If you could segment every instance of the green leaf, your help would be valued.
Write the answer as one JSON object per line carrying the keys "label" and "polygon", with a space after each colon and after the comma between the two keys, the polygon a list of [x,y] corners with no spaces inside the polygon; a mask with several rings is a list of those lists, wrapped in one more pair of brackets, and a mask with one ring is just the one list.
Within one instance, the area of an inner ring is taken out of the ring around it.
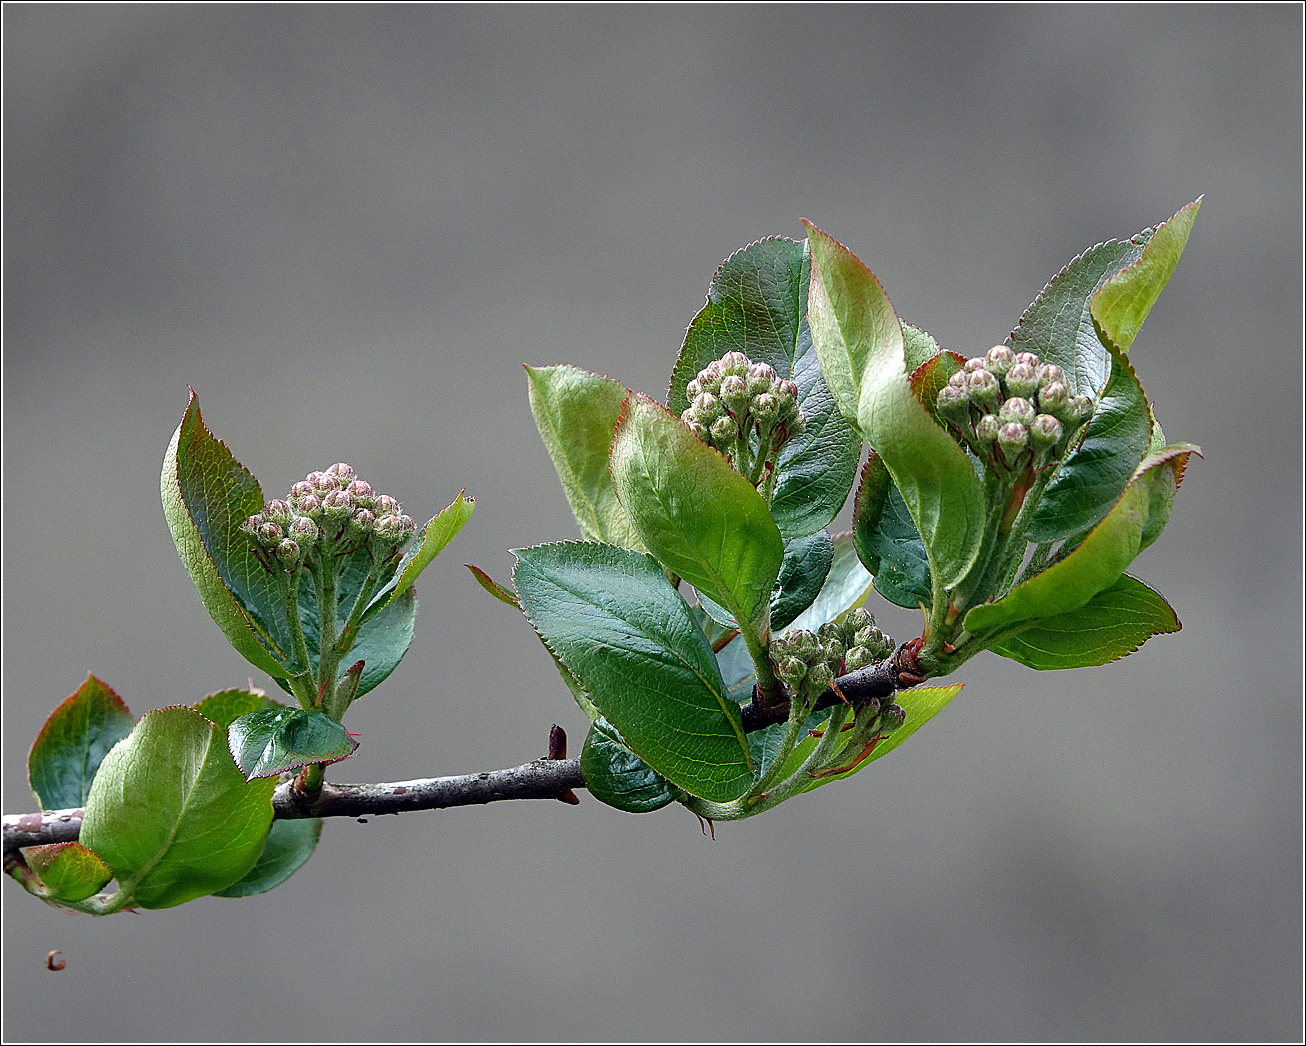
{"label": "green leaf", "polygon": [[231,689],[218,692],[207,696],[194,706],[196,711],[217,725],[226,728],[239,717],[256,711],[283,708],[284,706],[268,698],[260,688],[251,689]]}
{"label": "green leaf", "polygon": [[629,391],[615,380],[566,365],[527,369],[530,406],[542,439],[558,473],[569,504],[586,539],[642,550],[643,546],[612,488],[608,465],[610,447],[621,406]]}
{"label": "green leaf", "polygon": [[1107,280],[1091,298],[1090,311],[1101,333],[1123,352],[1127,352],[1144,320],[1171,276],[1184,250],[1204,196],[1181,208],[1170,220],[1158,226],[1139,257]]}
{"label": "green leaf", "polygon": [[937,353],[911,371],[910,382],[914,395],[937,424],[951,434],[955,440],[959,439],[954,429],[938,414],[937,399],[939,391],[947,384],[950,377],[964,366],[966,359],[956,352],[946,351]]}
{"label": "green leaf", "polygon": [[1094,413],[1075,445],[1056,471],[1031,518],[1027,533],[1028,539],[1038,542],[1059,540],[1095,525],[1110,509],[1132,476],[1135,468],[1150,448],[1151,418],[1146,398],[1129,359],[1107,348],[1112,361],[1111,374],[1095,405]]}
{"label": "green leaf", "polygon": [[247,780],[268,777],[312,764],[336,762],[351,755],[358,746],[341,723],[320,712],[302,709],[278,708],[252,712],[236,719],[228,729],[228,741],[231,755]]}
{"label": "green leaf", "polygon": [[262,853],[254,867],[241,880],[226,888],[216,892],[216,896],[231,898],[250,896],[270,890],[284,882],[307,861],[314,851],[319,840],[323,822],[321,818],[279,819],[273,822]]}
{"label": "green leaf", "polygon": [[661,775],[692,794],[714,802],[727,802],[745,792],[753,777],[737,705],[727,696],[717,663],[688,606],[673,589],[658,563],[649,555],[598,543],[560,543],[515,550],[514,583],[525,613],[538,633],[635,753]]}
{"label": "green leaf", "polygon": [[205,427],[193,389],[188,407],[166,453],[161,478],[162,505],[176,546],[206,608],[238,652],[255,666],[277,678],[304,673],[308,668],[294,658],[285,609],[274,577],[255,556],[249,541],[239,528],[246,518],[262,510],[264,502],[260,484]]}
{"label": "green leaf", "polygon": [[815,631],[821,624],[841,618],[849,610],[863,602],[871,584],[871,577],[858,558],[852,532],[844,532],[832,538],[833,552],[832,563],[820,592],[812,604],[790,624],[790,628]]}
{"label": "green leaf", "polygon": [[[1192,443],[1178,443],[1170,446],[1174,449],[1188,452],[1173,458],[1169,468],[1158,473],[1153,480],[1148,509],[1148,517],[1140,539],[1140,551],[1150,546],[1159,537],[1170,517],[1176,492],[1183,478],[1189,454],[1201,455],[1201,448]],[[1168,448],[1164,445],[1157,447],[1160,426],[1154,426],[1153,439],[1153,453],[1164,454]],[[1159,441],[1164,444],[1162,436]]]}
{"label": "green leaf", "polygon": [[1054,617],[1082,606],[1098,593],[1112,586],[1138,553],[1147,524],[1154,485],[1173,481],[1194,449],[1188,444],[1177,444],[1145,458],[1116,504],[1070,553],[1035,576],[1015,586],[998,601],[973,607],[963,620],[966,630],[975,634],[1033,619]]}
{"label": "green leaf", "polygon": [[476,580],[484,589],[497,599],[516,609],[521,609],[515,593],[496,582],[483,570],[471,564],[465,564]]}
{"label": "green leaf", "polygon": [[[1027,309],[1007,341],[1014,351],[1037,353],[1044,363],[1061,365],[1075,393],[1099,390],[1111,373],[1111,361],[1100,334],[1105,333],[1125,351],[1177,259],[1196,213],[1196,204],[1189,204],[1161,229],[1169,228],[1157,250],[1143,260],[1149,243],[1159,229],[1146,229],[1125,241],[1108,241],[1091,248],[1065,266]],[[1093,302],[1098,291],[1127,269],[1134,275],[1123,277],[1097,309],[1108,321],[1100,333],[1093,317]]]}
{"label": "green leaf", "polygon": [[112,870],[98,855],[76,841],[28,847],[22,853],[27,865],[39,878],[39,883],[33,883],[25,877],[19,880],[29,891],[45,899],[58,902],[74,903],[92,896],[105,886],[113,876]]}
{"label": "green leaf", "polygon": [[[811,604],[821,589],[833,561],[833,545],[829,536],[822,530],[815,534],[785,542],[784,557],[770,600],[770,618],[772,630],[777,632],[785,628]],[[731,628],[738,626],[731,613],[699,592],[699,600],[713,623],[720,627]]]}
{"label": "green leaf", "polygon": [[89,674],[84,683],[50,714],[31,747],[28,759],[28,777],[33,794],[41,808],[52,810],[84,807],[99,765],[109,750],[132,730],[135,721],[124,702],[107,684]]}
{"label": "green leaf", "polygon": [[602,717],[592,724],[582,751],[581,766],[587,789],[599,801],[626,812],[641,813],[655,811],[683,797],[687,794],[658,774],[625,745],[616,729]]}
{"label": "green leaf", "polygon": [[259,858],[272,818],[271,795],[276,783],[272,778],[247,783],[227,751],[226,732],[191,709],[175,706],[146,713],[129,736],[117,744],[105,758],[90,790],[80,841],[104,859],[118,881],[122,898],[137,908],[166,908],[223,889],[242,878]]}
{"label": "green leaf", "polygon": [[809,314],[814,341],[824,373],[846,417],[852,409],[862,435],[883,460],[922,537],[934,578],[949,587],[965,575],[978,554],[985,527],[985,506],[982,488],[968,457],[949,434],[938,426],[913,394],[908,376],[902,327],[879,282],[854,254],[808,223],[813,261]]}
{"label": "green leaf", "polygon": [[1123,573],[1114,585],[1097,593],[1084,605],[1068,612],[1039,620],[1034,626],[991,647],[994,652],[1037,670],[1057,670],[1103,665],[1132,653],[1153,635],[1179,631],[1181,626],[1176,614],[1161,595],[1131,576]]}
{"label": "green leaf", "polygon": [[726,608],[734,618],[765,629],[770,597],[784,555],[783,541],[762,497],[719,453],[696,438],[686,426],[649,398],[635,394],[627,400],[616,429],[611,454],[613,485],[644,544],[662,563],[716,603]]}
{"label": "green leaf", "polygon": [[[961,691],[963,683],[939,687],[918,687],[898,693],[894,699],[908,714],[903,725],[876,745],[864,760],[841,774],[813,779],[803,788],[805,792],[851,776],[898,747],[938,713]],[[816,746],[819,738],[807,736],[794,750],[787,761],[783,773],[786,777],[797,771]],[[844,754],[850,763],[859,753],[845,750]]]}
{"label": "green leaf", "polygon": [[814,602],[824,585],[833,563],[834,551],[833,541],[824,530],[810,536],[786,542],[784,558],[771,600],[771,621],[773,630],[778,631],[785,628]]}
{"label": "green leaf", "polygon": [[904,502],[880,456],[873,452],[866,462],[854,504],[853,536],[860,559],[873,576],[876,590],[887,599],[899,606],[914,609],[921,605],[929,606],[932,596],[930,567],[925,547]]}
{"label": "green leaf", "polygon": [[392,603],[408,591],[418,576],[449,543],[471,516],[475,506],[475,498],[467,497],[464,490],[454,502],[431,519],[424,530],[421,539],[413,544],[405,554],[396,572],[391,590],[388,586],[371,601],[375,604],[385,592],[389,591],[385,605]]}
{"label": "green leaf", "polygon": [[[965,360],[960,354],[950,351],[944,352],[933,337],[923,330],[910,324],[902,323],[904,362],[906,372],[913,375],[927,363],[938,359],[941,355],[964,364]],[[921,398],[922,405],[928,405],[929,400]],[[951,373],[946,373],[943,378],[944,384]],[[937,396],[937,389],[933,395]]]}
{"label": "green leaf", "polygon": [[707,303],[690,325],[671,378],[667,406],[678,418],[689,405],[685,387],[707,364],[731,351],[741,351],[753,361],[770,364],[781,378],[793,381],[798,388],[798,404],[806,420],[805,431],[784,444],[777,462],[777,477],[771,509],[783,538],[803,537],[823,529],[841,509],[855,480],[861,440],[843,418],[822,375],[806,320],[810,259],[805,244],[780,237],[764,239],[733,254],[719,267],[710,284]]}

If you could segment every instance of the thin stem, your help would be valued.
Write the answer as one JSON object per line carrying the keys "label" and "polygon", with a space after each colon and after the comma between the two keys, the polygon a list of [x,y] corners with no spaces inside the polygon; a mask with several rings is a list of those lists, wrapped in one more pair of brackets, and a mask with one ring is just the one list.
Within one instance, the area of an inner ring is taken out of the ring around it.
{"label": "thin stem", "polygon": [[316,683],[324,706],[331,706],[340,654],[337,648],[337,583],[338,565],[334,556],[326,552],[320,558],[321,568],[314,577],[315,583],[320,580],[318,587],[319,659]]}

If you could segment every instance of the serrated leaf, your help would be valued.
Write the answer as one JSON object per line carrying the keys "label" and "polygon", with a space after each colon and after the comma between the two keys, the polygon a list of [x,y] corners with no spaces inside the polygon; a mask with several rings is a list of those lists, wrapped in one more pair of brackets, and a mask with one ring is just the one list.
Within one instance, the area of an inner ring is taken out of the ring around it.
{"label": "serrated leaf", "polygon": [[777,476],[771,512],[784,539],[807,536],[827,526],[843,505],[855,479],[861,441],[840,413],[822,375],[806,320],[810,259],[805,244],[780,237],[761,240],[731,255],[714,273],[705,306],[691,323],[671,377],[667,406],[678,418],[689,405],[685,387],[704,366],[731,351],[741,351],[752,360],[773,366],[780,378],[795,382],[807,427],[783,446],[777,464]]}
{"label": "serrated leaf", "polygon": [[814,601],[800,616],[790,623],[790,628],[816,631],[821,624],[841,618],[847,611],[863,602],[868,593],[872,579],[858,558],[852,532],[844,532],[832,538],[833,552],[832,563],[821,590]]}
{"label": "serrated leaf", "polygon": [[852,409],[861,434],[884,461],[923,540],[933,576],[948,587],[961,579],[973,564],[985,529],[984,494],[970,461],[951,436],[937,425],[912,392],[907,370],[902,327],[879,282],[855,255],[809,223],[813,268],[808,316],[822,369],[846,417]]}
{"label": "serrated leaf", "polygon": [[516,550],[515,587],[529,621],[633,752],[672,783],[709,801],[726,802],[741,795],[752,781],[752,770],[737,705],[728,697],[715,658],[688,607],[671,586],[657,561],[649,555],[598,543],[563,543]]}
{"label": "serrated leaf", "polygon": [[939,415],[937,407],[938,392],[946,385],[953,374],[962,369],[967,359],[959,354],[949,351],[937,353],[911,371],[910,382],[914,395],[938,425],[958,439],[955,431],[946,420]]}
{"label": "serrated leaf", "polygon": [[1091,299],[1090,312],[1099,329],[1120,351],[1127,352],[1144,320],[1171,276],[1184,250],[1203,198],[1199,198],[1178,211],[1172,218],[1158,226],[1138,258],[1105,281]]}
{"label": "serrated leaf", "polygon": [[762,497],[720,454],[695,437],[689,428],[652,400],[637,394],[627,400],[616,429],[611,452],[611,471],[616,492],[645,546],[666,566],[712,600],[726,608],[734,618],[765,628],[770,596],[784,556],[783,541]]}
{"label": "serrated leaf", "polygon": [[605,804],[627,812],[642,813],[655,811],[683,797],[687,794],[658,774],[625,745],[616,729],[602,717],[592,723],[583,748],[580,763],[586,786],[594,797]]}
{"label": "serrated leaf", "polygon": [[31,746],[28,758],[28,774],[31,790],[41,808],[53,810],[83,807],[100,764],[109,750],[132,730],[136,721],[121,698],[104,682],[89,674],[84,683],[51,713]]}
{"label": "serrated leaf", "polygon": [[73,903],[89,898],[105,886],[113,876],[112,869],[96,854],[76,841],[27,847],[22,853],[27,865],[39,878],[39,883],[33,883],[27,878],[19,879],[29,891],[45,899],[58,902]]}
{"label": "serrated leaf", "polygon": [[[772,630],[777,632],[785,628],[810,605],[820,591],[829,572],[833,558],[833,545],[828,533],[820,531],[813,535],[784,542],[784,558],[770,598],[770,620]],[[730,612],[699,592],[698,597],[711,622],[717,627],[726,628],[738,627]]]}
{"label": "serrated leaf", "polygon": [[921,605],[929,606],[932,596],[930,566],[924,544],[905,504],[880,456],[872,453],[865,464],[854,504],[853,535],[856,549],[861,561],[873,577],[876,591],[896,605],[914,609]]}
{"label": "serrated leaf", "polygon": [[1028,620],[1053,617],[1081,607],[1099,592],[1112,586],[1140,550],[1141,539],[1145,531],[1154,483],[1168,483],[1183,467],[1190,453],[1195,452],[1191,445],[1177,444],[1146,457],[1139,465],[1132,480],[1111,510],[1068,555],[1033,577],[1015,586],[999,600],[971,608],[964,620],[966,630],[976,634]]}
{"label": "serrated leaf", "polygon": [[[897,748],[944,708],[961,691],[963,683],[940,687],[919,687],[899,692],[893,700],[908,713],[904,724],[891,734],[878,742],[864,760],[843,773],[814,779],[803,788],[803,793],[839,780],[846,779]],[[808,736],[796,747],[787,761],[783,776],[788,776],[797,771],[819,742],[819,738]],[[850,762],[861,753],[844,750],[843,754]]]}
{"label": "serrated leaf", "polygon": [[284,606],[274,578],[257,558],[247,538],[239,529],[246,518],[261,511],[264,503],[260,484],[205,427],[197,399],[192,389],[187,409],[166,453],[161,478],[163,506],[174,542],[207,610],[237,650],[256,667],[278,678],[303,673],[308,668],[295,660]]}
{"label": "serrated leaf", "polygon": [[266,697],[264,692],[256,688],[252,690],[244,689],[230,689],[208,695],[194,706],[196,711],[217,725],[226,728],[239,717],[259,710],[283,708],[281,704]]}
{"label": "serrated leaf", "polygon": [[[922,329],[910,324],[902,323],[904,362],[905,371],[909,374],[915,374],[924,364],[940,356],[944,352],[934,338]],[[957,359],[964,363],[965,358],[954,352],[949,351],[945,354],[951,359]],[[923,405],[928,402],[922,398]]]}
{"label": "serrated leaf", "polygon": [[110,866],[123,894],[138,908],[166,908],[223,889],[242,878],[259,858],[272,818],[271,795],[276,783],[272,778],[247,783],[228,753],[225,731],[191,709],[175,706],[146,713],[129,736],[117,744],[105,758],[90,790],[80,841]]}
{"label": "serrated leaf", "polygon": [[384,594],[385,606],[402,597],[410,588],[420,574],[449,543],[471,516],[475,506],[475,499],[467,496],[463,490],[455,501],[435,515],[424,528],[421,538],[412,545],[404,555],[396,571],[393,581],[393,588],[388,586],[372,600],[375,605]]}
{"label": "serrated leaf", "polygon": [[351,755],[357,746],[341,723],[320,712],[304,709],[276,708],[253,712],[239,717],[228,728],[228,742],[231,756],[247,780],[269,777],[312,764],[336,762]]}
{"label": "serrated leaf", "polygon": [[1062,368],[1074,392],[1088,393],[1101,388],[1111,373],[1111,361],[1093,318],[1091,304],[1096,293],[1117,274],[1140,261],[1157,229],[1146,229],[1125,241],[1109,241],[1096,245],[1071,261],[1052,279],[1025,312],[1007,340],[1014,352],[1035,352],[1044,363],[1056,364]]}
{"label": "serrated leaf", "polygon": [[273,822],[262,853],[253,868],[235,884],[216,892],[216,896],[231,898],[250,896],[268,891],[282,884],[312,856],[320,837],[323,820],[319,818],[279,819]]}
{"label": "serrated leaf", "polygon": [[1056,541],[1093,526],[1110,510],[1150,447],[1151,417],[1143,389],[1128,359],[1111,348],[1107,350],[1112,362],[1110,377],[1098,396],[1093,415],[1079,438],[1056,471],[1031,518],[1026,537],[1035,542]]}
{"label": "serrated leaf", "polygon": [[1058,670],[1102,665],[1126,656],[1136,650],[1151,636],[1180,631],[1181,625],[1176,614],[1161,595],[1131,576],[1123,574],[1115,584],[1093,596],[1086,604],[1072,611],[1039,620],[1036,625],[991,647],[994,652],[1037,670]]}
{"label": "serrated leaf", "polygon": [[545,447],[556,469],[569,504],[585,538],[643,551],[643,546],[612,489],[608,466],[609,450],[621,406],[630,391],[615,380],[566,365],[537,368],[526,366],[531,409]]}

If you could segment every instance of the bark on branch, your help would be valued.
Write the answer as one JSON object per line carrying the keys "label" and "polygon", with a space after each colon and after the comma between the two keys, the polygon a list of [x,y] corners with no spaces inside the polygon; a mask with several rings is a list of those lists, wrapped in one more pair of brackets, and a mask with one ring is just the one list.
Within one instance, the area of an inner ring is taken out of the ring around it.
{"label": "bark on branch", "polygon": [[[378,784],[324,784],[313,797],[305,797],[290,780],[278,786],[272,798],[275,819],[396,814],[403,811],[437,809],[519,799],[556,799],[573,805],[578,801],[571,790],[586,787],[578,759],[566,759],[566,737],[560,727],[552,727],[548,757],[512,768],[474,774]],[[23,847],[78,840],[85,810],[71,809],[3,816],[3,852],[6,862]],[[899,687],[918,681],[899,668],[900,651],[892,658],[839,678],[814,707],[829,707],[845,698],[856,706],[894,694]],[[741,706],[741,717],[746,731],[754,731],[786,719],[787,707],[764,707],[754,701]]]}

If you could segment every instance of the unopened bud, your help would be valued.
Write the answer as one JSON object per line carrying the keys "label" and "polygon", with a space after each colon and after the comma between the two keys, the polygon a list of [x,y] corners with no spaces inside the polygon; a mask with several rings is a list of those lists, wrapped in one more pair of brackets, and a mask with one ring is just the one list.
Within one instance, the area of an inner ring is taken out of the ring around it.
{"label": "unopened bud", "polygon": [[252,540],[257,540],[258,533],[258,529],[264,521],[260,514],[255,514],[250,516],[241,524],[240,528],[243,533]]}
{"label": "unopened bud", "polygon": [[322,510],[323,516],[329,520],[337,521],[349,518],[355,510],[355,505],[352,497],[346,490],[334,490],[327,494],[323,500]]}
{"label": "unopened bud", "polygon": [[309,546],[318,540],[320,533],[319,527],[313,520],[305,516],[299,516],[292,522],[289,529],[290,537],[302,546]]}
{"label": "unopened bud", "polygon": [[1043,364],[1035,370],[1041,387],[1056,383],[1065,384],[1065,375],[1063,369],[1059,366],[1055,364]]}
{"label": "unopened bud", "polygon": [[756,420],[763,422],[768,422],[779,415],[779,402],[776,397],[768,392],[763,392],[752,398],[751,413]]}
{"label": "unopened bud", "polygon": [[1029,428],[1031,441],[1037,446],[1050,447],[1058,444],[1064,434],[1064,429],[1060,421],[1055,417],[1049,414],[1039,414]]}
{"label": "unopened bud", "polygon": [[1059,418],[1069,416],[1070,393],[1068,388],[1064,382],[1052,382],[1040,387],[1038,394],[1038,403],[1042,412]]}
{"label": "unopened bud", "polygon": [[999,419],[1003,424],[1016,423],[1027,426],[1033,423],[1037,413],[1032,403],[1028,400],[1017,397],[1011,397],[1004,403],[999,413]]}
{"label": "unopened bud", "polygon": [[997,439],[1000,427],[999,418],[994,414],[985,414],[975,425],[976,440],[982,445],[991,444]]}
{"label": "unopened bud", "polygon": [[371,511],[365,508],[357,508],[353,514],[350,521],[350,525],[353,530],[357,532],[367,532],[373,528],[375,521],[375,516]]}
{"label": "unopened bud", "polygon": [[1015,355],[1009,347],[1003,344],[992,346],[986,355],[985,359],[988,369],[998,377],[1004,379],[1015,361]]}
{"label": "unopened bud", "polygon": [[399,503],[392,497],[388,495],[379,495],[373,498],[372,510],[378,519],[386,515],[398,515],[400,510]]}
{"label": "unopened bud", "polygon": [[290,499],[297,504],[302,498],[314,494],[315,488],[311,482],[306,480],[295,483],[290,490]]}
{"label": "unopened bud", "polygon": [[727,352],[720,360],[721,372],[724,381],[725,376],[742,376],[746,375],[751,362],[745,354],[736,350]]}
{"label": "unopened bud", "polygon": [[286,500],[274,499],[268,502],[263,511],[264,518],[278,523],[288,523],[292,515],[291,507]]}
{"label": "unopened bud", "polygon": [[985,369],[979,369],[971,372],[967,378],[967,393],[972,403],[987,411],[995,411],[1001,401],[1002,389],[996,377],[989,371]]}
{"label": "unopened bud", "polygon": [[349,465],[343,462],[339,462],[332,465],[326,470],[327,474],[334,476],[340,483],[342,488],[347,487],[356,477],[355,470]]}
{"label": "unopened bud", "polygon": [[299,545],[292,539],[287,537],[279,542],[276,548],[276,554],[279,560],[288,567],[292,567],[298,563],[300,555]]}
{"label": "unopened bud", "polygon": [[1069,409],[1070,414],[1069,425],[1077,426],[1090,418],[1094,411],[1094,400],[1086,394],[1078,394],[1070,398]]}
{"label": "unopened bud", "polygon": [[810,667],[804,681],[804,686],[809,694],[816,695],[823,693],[834,679],[834,675],[828,665],[822,662]]}
{"label": "unopened bud", "polygon": [[1040,358],[1037,354],[1029,352],[1021,352],[1014,355],[1014,364],[1023,364],[1027,365],[1036,371],[1041,364]]}
{"label": "unopened bud", "polygon": [[970,417],[970,404],[966,392],[950,384],[941,389],[936,399],[936,406],[939,414],[960,428],[964,428]]}
{"label": "unopened bud", "polygon": [[266,548],[272,548],[278,545],[284,536],[281,524],[269,521],[265,521],[257,526],[257,541]]}
{"label": "unopened bud", "polygon": [[727,409],[736,414],[740,414],[746,409],[750,395],[747,382],[744,377],[734,374],[730,374],[722,378],[720,397]]}
{"label": "unopened bud", "polygon": [[702,389],[700,382],[696,378],[690,380],[686,387],[686,399],[691,402],[701,393]]}
{"label": "unopened bud", "polygon": [[713,443],[724,444],[732,441],[738,436],[737,424],[731,417],[723,415],[713,422],[709,429]]}
{"label": "unopened bud", "polygon": [[373,500],[373,489],[368,482],[356,479],[349,484],[346,490],[353,498],[356,506],[362,508],[370,508]]}
{"label": "unopened bud", "polygon": [[858,606],[848,611],[844,619],[844,627],[847,634],[855,635],[863,629],[874,626],[875,620],[874,615],[863,606]]}
{"label": "unopened bud", "polygon": [[1013,422],[1001,425],[998,436],[998,445],[1003,455],[1009,464],[1014,464],[1016,458],[1028,447],[1029,437],[1029,430],[1025,425]]}
{"label": "unopened bud", "polygon": [[879,731],[883,733],[891,733],[897,730],[905,723],[907,716],[906,710],[902,706],[895,704],[891,704],[886,707],[881,707]]}
{"label": "unopened bud", "polygon": [[[1004,380],[1009,397],[1034,398],[1039,386],[1038,378],[1035,368],[1027,363],[1021,362],[1018,355],[1017,360],[1009,370]],[[1033,355],[1024,353],[1020,356]]]}
{"label": "unopened bud", "polygon": [[876,661],[871,651],[864,646],[853,646],[848,649],[845,656],[845,672],[852,673]]}
{"label": "unopened bud", "polygon": [[805,662],[795,657],[788,657],[781,660],[777,665],[777,673],[791,690],[797,689],[804,679],[807,672],[807,666]]}
{"label": "unopened bud", "polygon": [[322,503],[320,498],[314,494],[309,494],[299,499],[297,507],[300,513],[305,516],[315,519],[320,517],[322,509]]}
{"label": "unopened bud", "polygon": [[749,389],[754,395],[768,392],[773,384],[778,380],[778,376],[773,367],[765,363],[754,363],[748,368],[747,377]]}

